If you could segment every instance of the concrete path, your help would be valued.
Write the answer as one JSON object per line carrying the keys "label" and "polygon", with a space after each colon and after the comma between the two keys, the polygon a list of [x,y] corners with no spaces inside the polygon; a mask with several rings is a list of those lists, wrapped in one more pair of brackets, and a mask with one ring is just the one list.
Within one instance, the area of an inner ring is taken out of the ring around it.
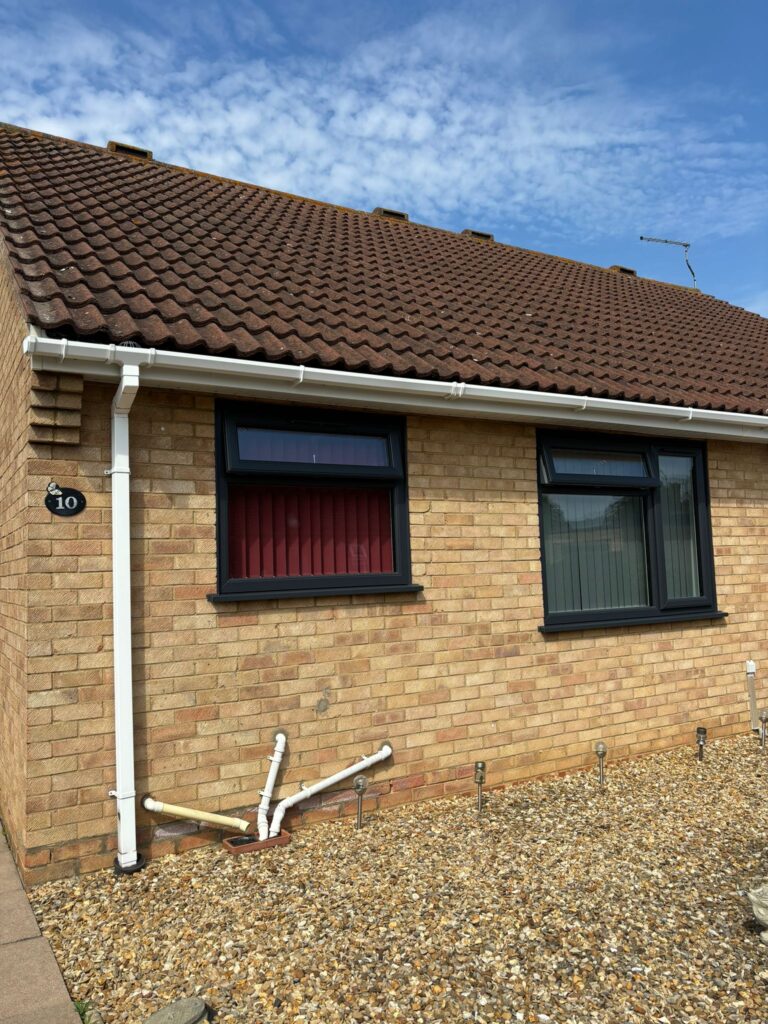
{"label": "concrete path", "polygon": [[80,1024],[80,1018],[71,1001],[49,943],[41,934],[23,888],[4,836],[0,830],[0,1020],[5,1024]]}

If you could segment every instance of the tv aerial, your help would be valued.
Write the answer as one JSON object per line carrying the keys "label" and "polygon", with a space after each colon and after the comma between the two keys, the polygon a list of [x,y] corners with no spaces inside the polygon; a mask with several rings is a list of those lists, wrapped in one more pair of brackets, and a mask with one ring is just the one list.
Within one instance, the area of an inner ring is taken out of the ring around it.
{"label": "tv aerial", "polygon": [[688,259],[688,255],[691,243],[682,241],[671,240],[647,236],[640,236],[640,240],[643,241],[669,245],[676,246],[682,248],[684,257],[685,263],[693,279],[693,287],[697,289],[697,283],[695,273]]}

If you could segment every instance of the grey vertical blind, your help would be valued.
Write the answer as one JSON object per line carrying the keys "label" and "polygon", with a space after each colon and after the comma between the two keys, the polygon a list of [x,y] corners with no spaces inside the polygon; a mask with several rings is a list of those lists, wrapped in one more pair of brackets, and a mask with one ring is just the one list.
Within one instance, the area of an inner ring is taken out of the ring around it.
{"label": "grey vertical blind", "polygon": [[698,559],[698,542],[695,511],[694,470],[694,460],[692,456],[682,455],[659,455],[660,500],[667,595],[669,599],[691,598],[701,596],[702,591]]}
{"label": "grey vertical blind", "polygon": [[641,607],[649,606],[649,595],[643,503],[642,497],[598,494],[543,494],[542,499],[543,545],[547,571],[547,603],[549,612],[559,612]]}

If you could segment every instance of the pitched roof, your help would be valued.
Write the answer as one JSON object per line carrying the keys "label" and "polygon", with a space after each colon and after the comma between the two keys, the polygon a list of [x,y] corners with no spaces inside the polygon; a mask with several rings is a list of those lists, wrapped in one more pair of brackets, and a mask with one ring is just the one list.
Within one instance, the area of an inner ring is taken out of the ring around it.
{"label": "pitched roof", "polygon": [[131,340],[147,346],[355,371],[756,413],[768,410],[768,320],[699,292],[430,227],[395,221],[4,125],[0,127],[0,224],[30,322],[56,335],[112,342]]}

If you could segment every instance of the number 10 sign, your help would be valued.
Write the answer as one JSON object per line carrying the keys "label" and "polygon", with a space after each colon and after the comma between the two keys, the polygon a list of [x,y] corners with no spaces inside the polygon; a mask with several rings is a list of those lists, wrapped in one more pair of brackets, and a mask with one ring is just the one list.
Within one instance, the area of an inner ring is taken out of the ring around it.
{"label": "number 10 sign", "polygon": [[86,506],[86,498],[80,491],[70,488],[60,488],[56,483],[52,482],[48,485],[45,505],[51,513],[58,516],[69,517],[79,514]]}

